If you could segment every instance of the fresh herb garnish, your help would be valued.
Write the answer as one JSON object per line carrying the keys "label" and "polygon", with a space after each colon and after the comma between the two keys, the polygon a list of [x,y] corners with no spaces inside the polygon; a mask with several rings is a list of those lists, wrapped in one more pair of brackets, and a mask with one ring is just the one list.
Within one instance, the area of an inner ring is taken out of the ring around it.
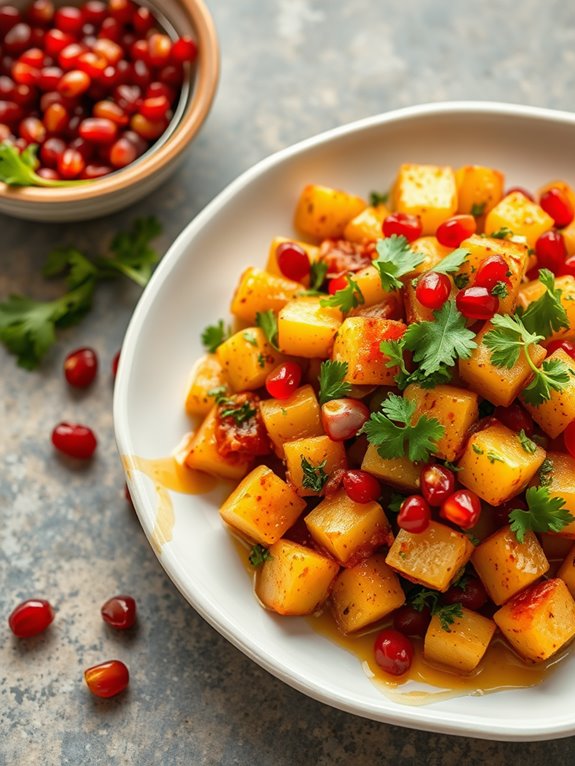
{"label": "fresh herb garnish", "polygon": [[491,294],[501,299],[508,297],[508,289],[507,284],[503,281],[499,281],[491,288]]}
{"label": "fresh herb garnish", "polygon": [[525,494],[528,510],[518,509],[512,510],[509,516],[512,530],[520,543],[524,542],[525,535],[529,530],[537,533],[548,532],[559,532],[566,526],[575,520],[574,516],[564,508],[565,502],[561,497],[551,497],[547,486],[529,487]]}
{"label": "fresh herb garnish", "polygon": [[329,297],[320,300],[321,307],[330,307],[337,308],[343,313],[347,313],[358,306],[365,303],[363,294],[358,284],[350,275],[346,275],[347,286],[337,291]]}
{"label": "fresh herb garnish", "polygon": [[309,292],[316,292],[320,290],[325,280],[328,269],[328,265],[325,261],[317,260],[311,264],[310,271],[310,282],[309,284],[310,288]]}
{"label": "fresh herb garnish", "polygon": [[303,475],[302,484],[304,488],[307,488],[320,494],[329,478],[324,469],[327,463],[327,459],[324,459],[322,462],[315,466],[308,461],[305,457],[301,457],[301,464]]}
{"label": "fresh herb garnish", "polygon": [[446,460],[444,463],[445,468],[455,473],[459,472],[464,469],[459,466],[454,463],[454,462]]}
{"label": "fresh herb garnish", "polygon": [[260,567],[264,562],[273,558],[270,553],[269,549],[260,544],[255,544],[251,549],[248,559],[250,564],[256,568]]}
{"label": "fresh herb garnish", "polygon": [[472,204],[470,214],[475,217],[479,217],[483,215],[485,211],[486,205],[486,202]]}
{"label": "fresh herb garnish", "polygon": [[231,327],[224,324],[224,322],[221,318],[216,325],[209,325],[202,331],[201,338],[202,343],[208,352],[215,353],[218,347],[232,335]]}
{"label": "fresh herb garnish", "polygon": [[513,236],[513,231],[509,227],[503,226],[498,230],[486,235],[491,238],[500,239],[508,239]]}
{"label": "fresh herb garnish", "polygon": [[548,487],[552,483],[553,463],[550,458],[546,457],[539,469],[539,485],[543,487]]}
{"label": "fresh herb garnish", "polygon": [[29,186],[56,187],[84,185],[90,181],[78,180],[54,180],[46,179],[38,175],[36,171],[40,164],[37,158],[38,145],[32,143],[20,153],[14,146],[6,142],[0,142],[0,182],[13,186]]}
{"label": "fresh herb garnish", "polygon": [[244,331],[242,334],[243,337],[246,342],[253,346],[257,346],[258,344],[257,340],[252,333],[248,331]]}
{"label": "fresh herb garnish", "polygon": [[472,448],[475,453],[479,455],[483,455],[484,454],[484,450],[474,443],[472,443]]}
{"label": "fresh herb garnish", "polygon": [[407,497],[396,492],[392,492],[389,502],[387,505],[387,510],[395,514],[399,513],[401,506],[406,498]]}
{"label": "fresh herb garnish", "polygon": [[260,351],[257,358],[257,362],[260,368],[264,368],[265,366],[266,360],[264,354]]}
{"label": "fresh herb garnish", "polygon": [[207,393],[208,396],[214,398],[216,404],[221,404],[227,397],[227,387],[222,385],[209,390]]}
{"label": "fresh herb garnish", "polygon": [[432,267],[431,271],[433,271],[437,273],[448,274],[458,270],[465,261],[468,255],[470,255],[470,251],[464,248],[457,248],[442,259],[439,263]]}
{"label": "fresh herb garnish", "polygon": [[464,289],[468,285],[469,281],[469,275],[465,274],[456,274],[453,278],[455,286],[460,290]]}
{"label": "fresh herb garnish", "polygon": [[447,632],[451,632],[451,627],[457,618],[463,617],[462,605],[458,602],[440,606],[434,613],[439,619],[442,630]]}
{"label": "fresh herb garnish", "polygon": [[262,329],[268,342],[274,349],[279,351],[278,340],[278,328],[277,315],[271,310],[260,312],[256,312],[255,324]]}
{"label": "fresh herb garnish", "polygon": [[256,415],[257,411],[250,403],[249,401],[246,401],[241,404],[230,398],[226,398],[220,401],[221,408],[219,414],[221,418],[230,417],[234,419],[237,425],[239,425],[249,420]]}
{"label": "fresh herb garnish", "polygon": [[382,193],[377,191],[371,191],[369,195],[369,206],[375,207],[382,204],[386,204],[389,199],[389,192]]}
{"label": "fresh herb garnish", "polygon": [[496,453],[492,450],[488,450],[487,455],[487,457],[490,463],[493,464],[496,462],[504,462],[503,458],[502,458]]}
{"label": "fresh herb garnish", "polygon": [[412,607],[417,611],[422,611],[426,608],[430,610],[431,614],[438,617],[440,622],[441,627],[445,632],[450,632],[450,629],[456,618],[460,618],[463,616],[462,605],[457,602],[453,604],[443,605],[440,602],[440,593],[425,588],[421,588],[411,596],[409,600]]}
{"label": "fresh herb garnish", "polygon": [[378,256],[371,264],[377,268],[383,289],[389,291],[402,288],[403,284],[399,278],[413,271],[418,265],[424,261],[424,256],[413,252],[404,236],[393,235],[390,237],[378,240],[376,247]]}
{"label": "fresh herb garnish", "polygon": [[351,384],[344,380],[348,370],[348,363],[344,362],[327,360],[321,363],[319,377],[319,403],[323,404],[330,400],[345,397],[351,392]]}
{"label": "fresh herb garnish", "polygon": [[521,429],[517,436],[522,447],[525,452],[529,454],[534,454],[537,449],[537,444],[532,440],[528,437],[524,429]]}
{"label": "fresh herb garnish", "polygon": [[532,302],[520,316],[522,323],[530,333],[542,333],[544,337],[548,337],[560,329],[569,327],[569,320],[561,301],[562,290],[555,288],[555,278],[552,272],[543,268],[539,272],[539,281],[545,286],[545,292],[537,300]]}

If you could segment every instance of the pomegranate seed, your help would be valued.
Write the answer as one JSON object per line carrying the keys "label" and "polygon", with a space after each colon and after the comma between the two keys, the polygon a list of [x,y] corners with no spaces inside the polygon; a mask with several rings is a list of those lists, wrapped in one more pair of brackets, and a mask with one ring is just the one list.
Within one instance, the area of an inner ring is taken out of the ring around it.
{"label": "pomegranate seed", "polygon": [[510,271],[507,263],[501,255],[494,255],[488,257],[481,263],[475,276],[474,285],[485,287],[491,291],[499,281],[509,284]]}
{"label": "pomegranate seed", "polygon": [[363,402],[350,398],[341,398],[324,403],[321,408],[321,418],[323,427],[327,435],[334,441],[344,441],[354,437],[370,416],[369,410]]}
{"label": "pomegranate seed", "polygon": [[111,367],[113,378],[116,378],[117,375],[120,358],[121,351],[117,351],[113,358]]}
{"label": "pomegranate seed", "polygon": [[431,510],[425,498],[419,495],[410,495],[401,504],[399,513],[397,518],[397,522],[400,528],[412,533],[421,533],[425,531],[429,525],[431,518]]}
{"label": "pomegranate seed", "polygon": [[439,309],[446,301],[449,297],[451,292],[451,282],[448,276],[434,271],[427,272],[418,280],[416,288],[416,297],[420,304],[430,309]]}
{"label": "pomegranate seed", "polygon": [[0,99],[6,100],[10,100],[13,98],[15,90],[15,83],[10,77],[3,75],[0,78]]}
{"label": "pomegranate seed", "polygon": [[33,85],[39,79],[40,71],[26,63],[17,62],[12,68],[12,76],[15,82],[26,85]]}
{"label": "pomegranate seed", "polygon": [[122,33],[122,28],[118,21],[112,17],[108,17],[102,22],[98,37],[100,39],[107,39],[117,43],[120,41]]}
{"label": "pomegranate seed", "polygon": [[94,106],[92,112],[94,117],[107,119],[119,126],[123,126],[127,125],[129,121],[128,117],[122,109],[115,103],[109,100],[100,100]]}
{"label": "pomegranate seed", "polygon": [[84,53],[79,57],[76,65],[79,70],[84,72],[92,79],[96,79],[101,75],[108,65],[108,63],[106,59],[90,51]]}
{"label": "pomegranate seed", "polygon": [[[143,100],[140,109],[140,113],[145,117],[151,120],[158,120],[165,116],[170,109],[170,103],[164,95],[153,97],[148,97]],[[293,243],[283,243],[278,247],[278,251],[283,245],[292,244],[300,250],[304,249]],[[307,263],[307,274],[309,274],[309,258],[303,250]]]}
{"label": "pomegranate seed", "polygon": [[40,48],[30,48],[22,54],[19,58],[17,63],[23,63],[27,64],[32,67],[37,69],[41,68],[44,64],[45,60],[45,56],[43,52]]}
{"label": "pomegranate seed", "polygon": [[19,10],[13,6],[9,5],[4,7],[0,7],[0,35],[4,35],[16,25],[22,21],[22,17]]}
{"label": "pomegranate seed", "polygon": [[333,295],[340,290],[344,289],[348,286],[348,282],[345,275],[338,277],[334,279],[329,280],[328,285],[328,291],[330,295]]}
{"label": "pomegranate seed", "polygon": [[72,70],[65,73],[59,82],[57,90],[64,96],[69,98],[73,98],[81,95],[87,91],[91,84],[91,79],[86,73],[80,70]]}
{"label": "pomegranate seed", "polygon": [[133,143],[125,137],[121,137],[111,146],[109,155],[110,163],[114,168],[122,168],[132,163],[138,156],[137,150]]}
{"label": "pomegranate seed", "polygon": [[173,64],[163,68],[158,72],[157,79],[158,79],[166,83],[167,85],[179,88],[184,80],[184,71],[182,65],[178,64]]}
{"label": "pomegranate seed", "polygon": [[19,130],[19,135],[28,143],[42,144],[46,137],[46,129],[42,121],[35,117],[27,117],[20,123]]}
{"label": "pomegranate seed", "polygon": [[421,236],[422,230],[422,224],[419,216],[402,213],[393,213],[384,219],[382,226],[382,230],[385,237],[390,237],[393,235],[404,236],[408,242],[412,242]]}
{"label": "pomegranate seed", "polygon": [[493,416],[509,429],[519,433],[522,429],[527,434],[525,435],[530,436],[534,433],[535,429],[533,421],[529,413],[517,402],[515,402],[508,407],[498,406],[494,409]]}
{"label": "pomegranate seed", "polygon": [[61,452],[71,457],[82,459],[89,459],[93,454],[97,446],[97,440],[92,430],[86,426],[62,422],[55,427],[52,433],[52,442],[55,448]]}
{"label": "pomegranate seed", "polygon": [[440,244],[448,247],[455,248],[459,247],[464,240],[473,235],[476,231],[477,226],[475,216],[465,214],[454,216],[441,223],[436,230],[436,237]]}
{"label": "pomegranate seed", "polygon": [[129,629],[135,624],[136,616],[136,602],[131,596],[125,595],[118,595],[107,600],[101,608],[101,612],[103,620],[112,627],[120,630]]}
{"label": "pomegranate seed", "polygon": [[49,137],[43,144],[40,149],[39,154],[40,159],[47,168],[54,169],[56,168],[60,157],[66,149],[66,145],[63,140],[56,137]]}
{"label": "pomegranate seed", "polygon": [[114,696],[125,690],[129,683],[129,673],[128,669],[124,663],[118,660],[111,660],[92,667],[84,671],[84,675],[85,681],[89,689],[95,696],[103,698],[109,698]]}
{"label": "pomegranate seed", "polygon": [[567,340],[557,340],[550,342],[547,346],[547,356],[551,355],[551,354],[560,349],[567,353],[571,358],[575,360],[575,343],[571,341]]}
{"label": "pomegranate seed", "polygon": [[65,107],[59,103],[55,103],[50,105],[44,114],[43,122],[49,133],[56,134],[63,133],[68,125],[69,119],[69,114]]}
{"label": "pomegranate seed", "polygon": [[487,593],[481,581],[476,577],[466,577],[464,587],[455,585],[450,587],[443,597],[443,602],[447,604],[459,603],[464,607],[476,611],[480,610],[487,602],[488,598]]}
{"label": "pomegranate seed", "polygon": [[420,488],[424,498],[430,506],[438,507],[453,493],[455,484],[455,478],[453,472],[446,467],[436,464],[428,464],[422,470],[420,476]]}
{"label": "pomegranate seed", "polygon": [[563,433],[564,444],[566,449],[572,457],[575,457],[575,421],[572,421],[566,428]]}
{"label": "pomegranate seed", "polygon": [[12,134],[10,128],[6,125],[0,123],[0,142],[11,142],[15,138]]}
{"label": "pomegranate seed", "polygon": [[146,39],[137,39],[131,47],[130,51],[132,60],[140,60],[147,61],[148,57],[148,45]]}
{"label": "pomegranate seed", "polygon": [[397,676],[402,675],[409,670],[413,659],[414,651],[411,641],[403,634],[396,630],[390,628],[386,628],[377,635],[374,644],[374,656],[377,663],[384,671],[392,675]]}
{"label": "pomegranate seed", "polygon": [[142,92],[140,88],[136,86],[120,85],[114,89],[114,99],[118,106],[128,114],[132,114],[137,111],[142,99]]}
{"label": "pomegranate seed", "polygon": [[107,165],[88,164],[80,176],[81,179],[95,179],[100,178],[109,174],[113,172],[114,168]]}
{"label": "pomegranate seed", "polygon": [[84,23],[88,23],[96,26],[100,26],[106,17],[107,13],[107,9],[105,3],[98,0],[89,0],[85,2],[82,8],[83,19]]}
{"label": "pomegranate seed", "polygon": [[143,138],[151,141],[156,139],[163,134],[168,124],[167,120],[163,119],[158,121],[153,121],[149,120],[140,114],[135,114],[131,119],[130,124],[131,128],[139,135]]}
{"label": "pomegranate seed", "polygon": [[79,133],[80,137],[90,142],[98,144],[105,144],[110,143],[116,139],[118,129],[115,123],[105,118],[87,118],[82,121],[79,126]]}
{"label": "pomegranate seed", "polygon": [[406,604],[394,612],[393,617],[393,628],[403,634],[409,636],[417,636],[424,637],[431,620],[431,613],[429,608],[425,607],[420,611],[416,610],[413,606]]}
{"label": "pomegranate seed", "polygon": [[558,188],[553,187],[542,194],[539,203],[545,212],[552,217],[557,228],[563,228],[569,225],[572,221],[574,217],[574,212],[573,207],[568,197],[564,191]]}
{"label": "pomegranate seed", "polygon": [[83,171],[85,167],[85,161],[81,153],[77,149],[69,148],[59,157],[57,169],[61,177],[65,179],[73,179],[78,177]]}
{"label": "pomegranate seed", "polygon": [[27,14],[27,20],[32,24],[42,26],[47,26],[52,22],[54,15],[54,5],[51,0],[35,0],[28,9]]}
{"label": "pomegranate seed", "polygon": [[43,91],[55,91],[59,82],[64,73],[62,69],[55,66],[45,67],[40,70],[36,85]]}
{"label": "pomegranate seed", "polygon": [[19,638],[28,638],[36,635],[46,630],[53,620],[55,615],[54,610],[48,601],[41,599],[30,599],[19,604],[11,613],[8,619],[10,629],[15,636]]}
{"label": "pomegranate seed", "polygon": [[92,52],[105,59],[111,66],[116,66],[123,56],[123,50],[118,44],[111,40],[105,39],[98,39],[92,46]]}
{"label": "pomegranate seed", "polygon": [[132,19],[132,23],[136,32],[140,35],[144,35],[154,26],[154,19],[149,9],[144,7],[139,7],[134,14]]}
{"label": "pomegranate seed", "polygon": [[136,10],[136,6],[129,0],[108,0],[108,11],[112,17],[116,19],[120,24],[124,25],[130,22]]}
{"label": "pomegranate seed", "polygon": [[133,74],[132,78],[134,83],[135,84],[144,90],[150,85],[152,78],[152,73],[144,61],[135,61],[133,64]]}
{"label": "pomegranate seed", "polygon": [[23,114],[21,107],[17,104],[11,101],[0,100],[0,123],[12,125],[17,122],[22,118]]}
{"label": "pomegranate seed", "polygon": [[146,98],[153,98],[159,96],[165,96],[170,103],[174,102],[177,94],[173,89],[163,83],[153,81],[146,90],[145,95]]}
{"label": "pomegranate seed", "polygon": [[537,240],[535,244],[535,250],[537,258],[537,264],[539,268],[545,268],[550,270],[555,274],[559,272],[564,264],[567,254],[567,250],[563,236],[559,231],[551,230],[542,234]]}
{"label": "pomegranate seed", "polygon": [[488,320],[496,313],[499,307],[499,300],[497,296],[493,296],[486,287],[478,286],[475,285],[464,289],[459,292],[456,297],[456,304],[457,308],[466,318],[474,320]]}
{"label": "pomegranate seed", "polygon": [[191,62],[195,60],[197,56],[197,46],[194,40],[190,37],[183,36],[174,43],[172,47],[172,53],[171,51],[172,60],[181,63]]}
{"label": "pomegranate seed", "polygon": [[54,169],[45,167],[39,167],[36,172],[39,176],[47,180],[60,180],[60,176]]}
{"label": "pomegranate seed", "polygon": [[56,10],[54,17],[54,24],[56,28],[63,32],[74,35],[80,32],[84,23],[82,11],[78,8],[71,6],[62,6]]}
{"label": "pomegranate seed", "polygon": [[123,137],[130,141],[136,149],[137,155],[139,156],[145,152],[148,147],[147,142],[134,132],[129,130],[124,132]]}
{"label": "pomegranate seed", "polygon": [[88,347],[82,347],[68,354],[64,361],[64,372],[67,382],[74,387],[79,388],[87,388],[93,381],[97,373],[98,365],[98,359],[94,350]]}
{"label": "pomegranate seed", "polygon": [[62,69],[67,71],[74,70],[77,66],[81,56],[88,51],[84,45],[73,42],[72,44],[66,46],[58,55],[58,64]]}
{"label": "pomegranate seed", "polygon": [[[295,281],[301,281],[310,275],[310,260],[306,251],[298,244],[294,242],[288,241],[280,244],[276,249],[276,260],[281,273],[286,277]],[[154,101],[158,100],[162,98],[165,103],[168,103],[165,97],[157,97]],[[149,100],[147,98],[143,105]]]}
{"label": "pomegranate seed", "polygon": [[522,187],[516,186],[510,188],[505,192],[504,196],[509,196],[510,194],[517,193],[521,194],[525,197],[531,201],[535,201],[534,197],[531,192]]}
{"label": "pomegranate seed", "polygon": [[440,513],[442,517],[464,529],[468,529],[476,525],[481,512],[481,504],[477,495],[469,490],[457,490],[443,503]]}
{"label": "pomegranate seed", "polygon": [[563,276],[567,275],[575,277],[575,255],[570,255],[572,256],[567,257],[565,261],[561,267],[560,266],[557,276]]}
{"label": "pomegranate seed", "polygon": [[84,139],[80,137],[77,137],[71,141],[69,145],[69,148],[77,150],[80,154],[85,162],[91,160],[95,152],[95,146]]}
{"label": "pomegranate seed", "polygon": [[343,476],[343,487],[348,497],[354,502],[364,504],[377,501],[381,495],[381,487],[377,479],[367,472],[359,469],[355,469],[346,471]]}
{"label": "pomegranate seed", "polygon": [[5,36],[3,45],[5,52],[14,55],[19,55],[32,45],[32,29],[27,23],[17,23],[9,29]]}
{"label": "pomegranate seed", "polygon": [[300,384],[302,373],[301,367],[295,362],[288,361],[279,365],[267,375],[265,385],[268,392],[274,398],[283,400],[289,398],[294,392]]}
{"label": "pomegranate seed", "polygon": [[57,29],[51,29],[46,32],[44,39],[44,48],[45,52],[48,56],[55,57],[59,55],[66,48],[74,43],[74,39],[72,36]]}
{"label": "pomegranate seed", "polygon": [[148,59],[151,65],[156,68],[159,68],[167,65],[170,60],[172,49],[172,43],[169,37],[164,34],[152,33],[148,39]]}

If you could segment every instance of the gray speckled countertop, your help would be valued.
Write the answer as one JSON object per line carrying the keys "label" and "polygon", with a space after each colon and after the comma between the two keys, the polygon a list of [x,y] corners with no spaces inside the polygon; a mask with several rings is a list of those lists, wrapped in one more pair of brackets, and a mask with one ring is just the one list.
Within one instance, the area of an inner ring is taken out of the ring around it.
{"label": "gray speckled countertop", "polygon": [[[212,630],[185,602],[163,572],[123,495],[124,481],[113,438],[111,364],[140,292],[134,288],[113,284],[100,291],[91,316],[65,334],[39,373],[24,372],[0,349],[0,765],[105,764],[223,764],[298,764],[372,766],[376,764],[451,766],[457,764],[572,764],[573,740],[514,745],[409,731],[356,718],[312,701],[265,673]],[[485,0],[457,4],[448,0],[403,0],[399,4],[327,0],[212,0],[210,4],[221,38],[223,72],[215,107],[180,171],[168,184],[133,210],[83,225],[34,225],[0,216],[0,298],[18,290],[46,297],[59,290],[38,276],[44,257],[53,244],[73,243],[90,251],[102,248],[125,220],[153,211],[165,225],[159,245],[163,253],[188,221],[235,176],[265,155],[319,131],[399,106],[450,99],[487,99],[570,109],[575,85],[575,5],[561,0]],[[72,469],[53,454],[49,438],[52,426],[62,418],[92,423],[100,439],[98,455],[86,468]],[[21,643],[12,638],[4,619],[19,600],[35,595],[51,599],[59,613],[47,635]],[[113,656],[127,661],[133,677],[129,693],[118,700],[99,701],[89,695],[81,679],[84,667]],[[73,395],[62,382],[61,365],[66,352],[83,344],[97,348],[103,366],[96,384],[87,394]],[[139,606],[139,627],[131,636],[113,633],[100,621],[99,606],[117,591],[135,595]]]}

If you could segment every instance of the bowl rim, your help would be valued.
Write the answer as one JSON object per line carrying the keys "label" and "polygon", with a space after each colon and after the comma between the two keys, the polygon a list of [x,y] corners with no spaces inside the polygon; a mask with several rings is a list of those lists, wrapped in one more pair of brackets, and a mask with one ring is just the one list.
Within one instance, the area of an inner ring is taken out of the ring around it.
{"label": "bowl rim", "polygon": [[[441,115],[493,116],[516,117],[575,126],[575,115],[565,111],[488,101],[460,101],[431,103],[411,106],[357,120],[302,140],[263,159],[242,173],[219,193],[187,225],[169,248],[144,291],[132,315],[124,340],[114,394],[113,413],[116,442],[121,456],[134,454],[125,404],[129,395],[128,372],[136,351],[141,325],[163,285],[196,236],[229,200],[270,168],[281,164],[295,155],[349,134],[397,122],[416,120]],[[547,725],[538,725],[530,720],[521,725],[494,720],[490,729],[465,717],[452,719],[446,726],[443,711],[428,708],[424,719],[413,719],[412,708],[380,709],[364,700],[322,688],[296,669],[287,670],[275,657],[261,651],[242,635],[235,633],[226,614],[199,590],[194,588],[179,561],[171,552],[168,544],[157,556],[163,568],[188,603],[214,628],[232,644],[260,666],[291,687],[318,701],[343,711],[379,722],[432,732],[494,740],[523,742],[555,739],[575,734],[575,720],[563,720]],[[146,503],[139,486],[127,477],[139,520],[150,542],[150,535],[139,507]]]}
{"label": "bowl rim", "polygon": [[220,74],[220,51],[217,33],[212,16],[203,0],[179,0],[191,23],[198,43],[198,54],[194,67],[195,74],[187,103],[177,124],[167,139],[156,149],[152,146],[141,159],[113,174],[87,183],[63,187],[24,187],[8,186],[0,181],[0,198],[23,204],[27,203],[51,207],[95,199],[111,193],[117,193],[128,187],[141,182],[175,160],[185,149],[205,121],[215,97]]}

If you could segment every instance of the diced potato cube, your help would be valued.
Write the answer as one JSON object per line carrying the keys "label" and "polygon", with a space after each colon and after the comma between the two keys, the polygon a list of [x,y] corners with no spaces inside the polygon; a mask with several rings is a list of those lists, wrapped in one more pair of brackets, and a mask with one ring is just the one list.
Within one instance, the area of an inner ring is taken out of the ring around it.
{"label": "diced potato cube", "polygon": [[252,464],[252,460],[242,456],[221,456],[218,451],[215,434],[216,416],[216,406],[214,406],[208,414],[194,435],[191,441],[185,463],[190,468],[202,471],[222,478],[238,480],[245,476]]}
{"label": "diced potato cube", "polygon": [[565,582],[571,595],[575,597],[575,545],[572,545],[567,555],[563,561],[556,575]]}
{"label": "diced potato cube", "polygon": [[[552,467],[547,476],[548,483],[547,487],[550,497],[556,497],[562,499],[565,503],[563,508],[575,517],[575,458],[564,453],[548,452],[547,459],[551,462]],[[564,527],[555,537],[575,539],[575,520]]]}
{"label": "diced potato cube", "polygon": [[[265,269],[268,273],[282,277],[284,276],[278,265],[277,256],[277,250],[280,245],[286,242],[294,243],[301,247],[308,255],[311,263],[317,260],[319,253],[319,248],[315,246],[302,241],[279,236],[273,238],[269,249],[268,258]],[[309,275],[300,281],[305,287],[309,286]]]}
{"label": "diced potato cube", "polygon": [[[489,321],[474,338],[478,346],[472,352],[469,359],[459,359],[459,374],[462,380],[483,397],[496,405],[508,407],[532,377],[532,371],[523,353],[519,357],[515,365],[509,369],[505,367],[497,367],[490,362],[492,352],[483,341],[485,335],[494,328]],[[536,343],[529,347],[529,355],[536,367],[546,358],[546,350]]]}
{"label": "diced potato cube", "polygon": [[500,171],[487,167],[475,165],[468,165],[457,169],[455,173],[458,195],[458,213],[469,214],[476,210],[480,211],[479,215],[487,214],[502,198],[503,194],[504,176]]}
{"label": "diced potato cube", "polygon": [[265,426],[269,436],[279,457],[284,457],[283,444],[287,442],[309,437],[319,436],[324,433],[320,416],[320,408],[313,388],[308,384],[298,389],[287,399],[282,400],[272,399],[260,401],[260,409]]}
{"label": "diced potato cube", "polygon": [[302,290],[302,285],[297,282],[273,275],[255,268],[248,268],[242,275],[233,297],[230,310],[233,315],[249,323],[255,323],[257,313],[269,310],[278,311],[299,292]]}
{"label": "diced potato cube", "polygon": [[497,531],[477,546],[472,556],[471,561],[494,604],[501,605],[538,579],[549,570],[549,563],[542,548],[534,534],[529,531],[525,533],[524,542],[520,543],[508,525]]}
{"label": "diced potato cube", "polygon": [[417,408],[413,419],[416,420],[423,415],[438,420],[445,430],[444,436],[438,441],[434,454],[440,458],[451,461],[455,459],[459,454],[467,437],[467,432],[470,427],[478,418],[478,395],[469,390],[449,385],[438,385],[431,389],[426,389],[414,383],[405,388],[404,397],[410,401],[415,402]]}
{"label": "diced potato cube", "polygon": [[483,657],[497,628],[492,620],[462,606],[462,616],[454,619],[448,630],[443,629],[439,615],[433,616],[427,630],[424,641],[424,656],[426,660],[447,666],[456,670],[461,673],[470,673],[475,669]]}
{"label": "diced potato cube", "polygon": [[288,540],[281,539],[269,548],[269,556],[257,572],[255,590],[257,596],[264,606],[282,615],[304,615],[313,613],[324,603],[329,594],[331,585],[339,569],[338,564],[332,560],[311,549]]}
{"label": "diced potato cube", "polygon": [[414,534],[401,529],[398,534],[386,558],[387,564],[408,580],[442,592],[447,590],[460,569],[467,563],[474,549],[473,544],[465,535],[441,523],[432,521],[424,532]]}
{"label": "diced potato cube", "polygon": [[561,230],[562,235],[564,240],[568,256],[575,255],[575,218],[570,224]]}
{"label": "diced potato cube", "polygon": [[269,344],[262,329],[258,327],[250,327],[236,333],[218,347],[217,356],[231,384],[234,391],[254,390],[263,386],[267,375],[285,358]]}
{"label": "diced potato cube", "polygon": [[417,492],[419,487],[419,480],[422,466],[411,461],[406,457],[384,459],[379,455],[375,446],[370,444],[367,449],[361,467],[364,470],[372,474],[386,483],[400,490],[408,492]]}
{"label": "diced potato cube", "polygon": [[385,563],[385,554],[376,554],[351,568],[342,570],[336,578],[331,593],[331,602],[332,612],[339,629],[346,634],[360,630],[382,619],[405,603],[405,596],[396,573]]}
{"label": "diced potato cube", "polygon": [[343,566],[350,567],[371,556],[375,549],[392,541],[391,529],[383,509],[377,502],[357,503],[350,499],[343,489],[324,500],[305,517],[305,523],[315,543]]}
{"label": "diced potato cube", "polygon": [[545,459],[546,452],[538,445],[533,453],[527,452],[522,446],[518,434],[499,422],[471,435],[458,465],[460,470],[457,475],[458,481],[491,505],[498,506],[520,493],[531,480]]}
{"label": "diced potato cube", "polygon": [[315,491],[304,484],[305,475],[302,463],[304,459],[315,468],[323,465],[323,471],[329,478],[336,469],[345,469],[347,466],[345,448],[343,443],[333,441],[326,435],[295,440],[284,444],[284,448],[288,480],[299,496],[320,496],[323,492]]}
{"label": "diced potato cube", "polygon": [[533,248],[540,235],[553,227],[554,221],[540,206],[530,200],[518,190],[506,196],[488,213],[485,224],[485,232],[489,235],[505,227],[511,230],[513,234],[526,237],[528,247]]}
{"label": "diced potato cube", "polygon": [[451,248],[441,245],[435,236],[423,236],[413,241],[410,245],[410,249],[415,253],[424,256],[424,260],[409,274],[405,278],[406,285],[410,281],[413,276],[417,274],[422,274],[431,269],[444,259],[446,256],[452,252]]}
{"label": "diced potato cube", "polygon": [[185,403],[186,412],[190,415],[200,415],[205,416],[214,405],[214,397],[208,394],[211,390],[223,388],[227,394],[229,387],[222,365],[215,354],[207,354],[197,361],[192,371]]}
{"label": "diced potato cube", "polygon": [[369,266],[352,275],[355,281],[362,293],[365,302],[351,312],[358,311],[377,304],[388,301],[392,301],[399,306],[401,300],[399,292],[395,291],[389,292],[383,289],[378,270],[373,266]]}
{"label": "diced potato cube", "polygon": [[549,399],[536,406],[523,401],[523,404],[537,424],[552,438],[558,437],[575,418],[575,361],[561,348],[549,355],[548,360],[561,360],[572,373],[566,387],[559,391],[552,390]]}
{"label": "diced potato cube", "polygon": [[380,344],[382,340],[387,339],[393,340],[402,336],[405,331],[406,327],[402,322],[375,318],[359,317],[347,317],[339,328],[333,347],[332,360],[342,362],[347,362],[348,366],[345,380],[356,385],[394,385],[394,378],[398,371],[397,366],[387,367],[385,363],[387,358],[380,350]]}
{"label": "diced potato cube", "polygon": [[322,307],[320,303],[321,298],[309,296],[298,298],[289,302],[280,310],[278,320],[279,348],[288,355],[325,359],[329,357],[335,337],[342,321],[341,312],[337,309],[329,307]]}
{"label": "diced potato cube", "polygon": [[382,227],[383,221],[391,212],[384,203],[376,206],[368,206],[350,221],[346,224],[343,235],[346,240],[359,243],[367,241],[373,241],[382,237]]}
{"label": "diced potato cube", "polygon": [[403,164],[400,168],[393,190],[393,197],[394,207],[397,211],[420,216],[423,228],[423,234],[434,234],[440,223],[454,214],[457,209],[457,191],[454,172],[451,167],[443,166],[412,164]]}
{"label": "diced potato cube", "polygon": [[575,635],[575,602],[563,580],[556,578],[535,584],[516,596],[497,611],[493,617],[497,625],[509,642],[525,659],[535,662],[545,661],[566,645]]}
{"label": "diced potato cube", "polygon": [[320,240],[328,238],[338,239],[343,237],[346,225],[367,207],[367,202],[358,196],[352,195],[340,190],[313,184],[309,184],[303,189],[297,204],[295,214],[295,227],[304,234]]}
{"label": "diced potato cube", "polygon": [[[555,288],[561,291],[560,301],[566,312],[569,323],[569,327],[564,327],[554,332],[547,339],[546,343],[554,340],[568,338],[573,338],[575,334],[575,277],[568,275],[556,277],[555,284]],[[546,290],[545,286],[538,280],[535,280],[523,285],[519,293],[519,304],[522,308],[526,308],[532,302],[540,298]]]}

